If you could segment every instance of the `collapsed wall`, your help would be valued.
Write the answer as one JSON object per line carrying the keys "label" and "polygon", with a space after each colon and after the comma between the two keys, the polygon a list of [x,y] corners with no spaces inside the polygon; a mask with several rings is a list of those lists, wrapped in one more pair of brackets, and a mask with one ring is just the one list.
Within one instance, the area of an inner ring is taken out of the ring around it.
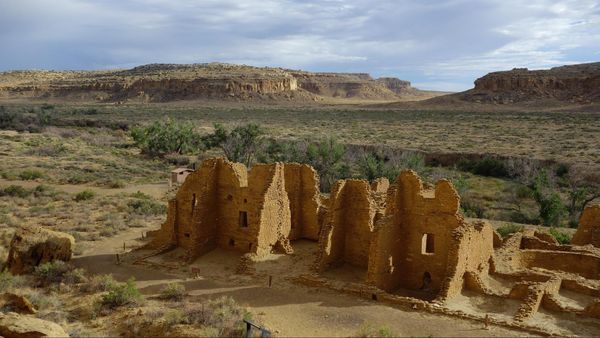
{"label": "collapsed wall", "polygon": [[579,220],[579,225],[576,232],[573,237],[571,243],[575,245],[585,245],[590,244],[596,247],[600,248],[600,205],[596,205],[585,208]]}

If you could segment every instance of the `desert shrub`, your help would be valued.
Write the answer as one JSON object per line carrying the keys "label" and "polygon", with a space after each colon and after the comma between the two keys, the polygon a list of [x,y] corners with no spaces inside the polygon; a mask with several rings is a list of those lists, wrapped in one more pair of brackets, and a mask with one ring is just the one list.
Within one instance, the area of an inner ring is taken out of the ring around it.
{"label": "desert shrub", "polygon": [[84,271],[81,269],[74,269],[71,265],[59,260],[54,260],[56,261],[48,262],[36,267],[33,274],[39,284],[46,285],[63,282],[67,284],[78,284],[83,282],[86,280]]}
{"label": "desert shrub", "polygon": [[556,176],[561,178],[566,176],[569,172],[570,167],[567,164],[561,163],[555,167],[555,172]]}
{"label": "desert shrub", "polygon": [[510,176],[505,162],[497,158],[488,156],[477,160],[471,160],[463,159],[459,161],[457,165],[460,170],[470,172],[477,175],[484,176],[497,177],[502,178]]}
{"label": "desert shrub", "polygon": [[52,157],[57,156],[63,154],[67,151],[67,148],[63,145],[56,145],[50,144],[52,145],[43,145],[33,149],[29,150],[27,153],[31,155],[44,156]]}
{"label": "desert shrub", "polygon": [[161,298],[169,300],[180,301],[185,297],[186,291],[185,286],[179,283],[169,283],[162,289],[160,294]]}
{"label": "desert shrub", "polygon": [[110,290],[115,287],[117,283],[111,274],[107,274],[103,275],[95,275],[88,279],[88,281],[80,286],[80,290],[83,292],[95,293],[98,292],[105,292]]}
{"label": "desert shrub", "polygon": [[573,236],[565,232],[560,231],[553,227],[552,226],[549,230],[550,235],[551,235],[561,244],[570,244]]}
{"label": "desert shrub", "polygon": [[199,325],[206,329],[212,328],[214,332],[218,332],[217,336],[226,337],[241,336],[244,331],[245,327],[242,319],[251,319],[251,314],[241,307],[230,297],[225,296],[213,300],[209,300],[207,303],[203,304],[194,303],[185,305],[182,310],[184,314],[182,318],[183,321],[178,324]]}
{"label": "desert shrub", "polygon": [[462,201],[461,202],[461,208],[463,212],[464,215],[468,217],[479,218],[486,218],[487,213],[486,212],[484,205],[479,202],[473,201],[466,199]]}
{"label": "desert shrub", "polygon": [[94,191],[90,190],[83,190],[75,195],[74,200],[78,202],[80,201],[84,201],[93,199],[94,198],[96,194]]}
{"label": "desert shrub", "polygon": [[358,332],[354,337],[381,337],[385,338],[400,337],[395,333],[389,328],[384,326],[377,328],[368,324],[363,324]]}
{"label": "desert shrub", "polygon": [[509,223],[501,226],[496,229],[496,230],[501,237],[504,238],[508,237],[511,234],[523,231],[524,227],[521,225],[513,223]]}
{"label": "desert shrub", "polygon": [[57,195],[59,193],[52,187],[44,184],[40,184],[33,189],[33,195],[37,197],[53,197]]}
{"label": "desert shrub", "polygon": [[24,278],[21,276],[15,276],[10,273],[11,272],[5,271],[0,271],[0,292],[3,292],[8,291],[14,289],[18,289],[24,286],[26,282]]}
{"label": "desert shrub", "polygon": [[0,189],[0,196],[7,196],[25,198],[31,195],[32,191],[21,186],[15,185],[11,185],[3,189]]}
{"label": "desert shrub", "polygon": [[114,284],[109,286],[108,293],[102,296],[101,301],[102,305],[112,309],[118,307],[128,305],[132,305],[136,304],[140,301],[142,297],[140,292],[135,285],[134,279],[130,278],[127,282]]}
{"label": "desert shrub", "polygon": [[43,125],[47,124],[50,120],[50,115],[42,111],[37,112],[33,109],[26,113],[18,113],[11,111],[7,111],[5,107],[0,106],[0,129],[5,130],[15,130],[20,132],[24,131],[35,132],[41,132]]}
{"label": "desert shrub", "polygon": [[461,175],[458,175],[458,176],[452,179],[451,181],[454,187],[457,191],[460,197],[463,198],[465,197],[470,187],[470,185],[465,176]]}
{"label": "desert shrub", "polygon": [[161,215],[167,212],[167,207],[163,204],[154,201],[150,199],[136,199],[128,202],[128,206],[131,212],[141,215]]}
{"label": "desert shrub", "polygon": [[115,189],[123,188],[127,185],[126,184],[124,181],[116,179],[112,179],[108,181],[104,184],[110,188]]}
{"label": "desert shrub", "polygon": [[365,154],[358,159],[357,165],[360,176],[370,181],[382,177],[388,178],[392,183],[396,179],[400,171],[399,167],[393,163],[388,158],[378,153],[374,152]]}
{"label": "desert shrub", "polygon": [[190,163],[190,159],[188,156],[175,153],[171,154],[167,154],[163,157],[168,163],[179,166],[184,166],[189,164]]}
{"label": "desert shrub", "polygon": [[11,129],[15,129],[15,126],[16,128],[18,122],[16,113],[7,111],[5,107],[4,106],[0,106],[0,129],[4,130]]}
{"label": "desert shrub", "polygon": [[194,152],[198,149],[200,136],[194,130],[193,124],[186,122],[177,122],[167,117],[167,119],[156,121],[145,127],[141,126],[135,127],[131,130],[131,135],[136,146],[140,148],[142,152],[153,156],[162,155],[173,153],[181,154]]}
{"label": "desert shrub", "polygon": [[22,180],[33,180],[38,179],[44,177],[44,175],[41,171],[33,169],[26,169],[19,174],[19,178]]}

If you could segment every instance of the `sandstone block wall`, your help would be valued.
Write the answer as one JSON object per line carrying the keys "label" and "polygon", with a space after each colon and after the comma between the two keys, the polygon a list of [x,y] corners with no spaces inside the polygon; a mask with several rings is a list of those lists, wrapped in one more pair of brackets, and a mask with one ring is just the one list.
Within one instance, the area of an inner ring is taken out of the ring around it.
{"label": "sandstone block wall", "polygon": [[[481,258],[469,263],[478,266],[489,259],[490,254],[493,250],[493,236],[490,228],[475,230],[465,222],[459,212],[459,197],[449,181],[443,180],[437,183],[434,190],[426,190],[418,176],[413,171],[403,171],[388,193],[385,215],[377,224],[372,245],[368,277],[369,282],[389,292],[399,288],[422,290],[437,294],[447,282],[447,277],[462,263],[462,272],[471,267],[466,265],[467,260],[473,258],[469,253],[481,250]],[[462,274],[455,274],[457,279],[462,282]],[[468,242],[473,238],[473,243]]]}
{"label": "sandstone block wall", "polygon": [[596,205],[585,208],[581,216],[579,221],[579,225],[576,232],[573,237],[571,243],[575,245],[583,245],[590,244],[596,247],[600,247],[600,205]]}
{"label": "sandstone block wall", "polygon": [[358,267],[367,268],[370,251],[371,236],[373,231],[376,208],[369,183],[363,180],[340,180],[333,186],[329,201],[329,211],[326,217],[321,242],[321,250],[318,265],[320,271],[346,263]]}

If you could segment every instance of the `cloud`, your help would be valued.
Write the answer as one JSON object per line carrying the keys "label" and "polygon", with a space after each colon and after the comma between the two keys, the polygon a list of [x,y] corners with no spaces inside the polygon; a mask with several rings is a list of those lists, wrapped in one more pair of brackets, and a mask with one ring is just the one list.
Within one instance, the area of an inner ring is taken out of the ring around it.
{"label": "cloud", "polygon": [[243,0],[20,0],[0,2],[0,43],[3,47],[0,70],[29,68],[82,69],[128,67],[151,62],[182,63],[219,61],[322,71],[352,71],[369,72],[376,76],[397,76],[429,89],[458,90],[469,88],[475,78],[488,72],[516,67],[542,68],[561,64],[591,61],[598,55],[600,43],[600,6],[593,0],[567,0],[561,1],[539,0],[478,0]]}

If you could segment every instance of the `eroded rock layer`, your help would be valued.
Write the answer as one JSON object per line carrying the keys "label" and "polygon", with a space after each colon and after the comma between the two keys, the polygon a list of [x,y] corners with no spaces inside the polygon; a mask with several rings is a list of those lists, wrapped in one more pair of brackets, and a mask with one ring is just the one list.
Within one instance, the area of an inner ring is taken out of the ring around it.
{"label": "eroded rock layer", "polygon": [[398,99],[404,94],[416,92],[408,82],[393,78],[372,79],[369,74],[355,73],[314,73],[276,68],[247,66],[217,63],[187,65],[155,64],[142,66],[127,70],[85,71],[16,71],[0,73],[0,98],[38,98],[45,99],[56,98],[85,101],[118,102],[131,100],[147,102],[164,102],[176,100],[211,99],[221,99],[228,98],[243,99],[260,98],[311,99],[316,100],[320,97],[331,97],[388,100]]}
{"label": "eroded rock layer", "polygon": [[595,102],[600,101],[600,62],[593,63],[555,67],[548,70],[529,70],[525,68],[516,68],[510,71],[494,72],[475,80],[475,88],[461,94],[462,98],[469,101],[508,103],[532,100],[553,99],[562,101],[585,102]]}

